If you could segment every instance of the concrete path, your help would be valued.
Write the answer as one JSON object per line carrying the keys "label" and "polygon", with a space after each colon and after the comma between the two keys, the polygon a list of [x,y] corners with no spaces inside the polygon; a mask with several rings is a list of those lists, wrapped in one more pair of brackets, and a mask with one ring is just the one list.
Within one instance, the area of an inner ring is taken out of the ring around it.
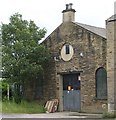
{"label": "concrete path", "polygon": [[1,114],[2,116],[2,118],[102,118],[102,115],[100,114],[87,114],[83,113],[71,112],[57,112],[55,113],[38,114]]}

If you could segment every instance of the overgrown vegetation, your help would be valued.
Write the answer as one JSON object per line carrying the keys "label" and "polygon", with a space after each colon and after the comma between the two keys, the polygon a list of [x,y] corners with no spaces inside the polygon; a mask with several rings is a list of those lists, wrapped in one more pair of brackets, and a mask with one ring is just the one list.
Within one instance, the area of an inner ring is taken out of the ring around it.
{"label": "overgrown vegetation", "polygon": [[11,101],[4,101],[1,103],[0,104],[2,104],[2,113],[29,113],[27,114],[32,113],[30,114],[39,113],[45,113],[46,110],[43,105],[36,102],[35,104],[35,102],[31,102],[21,101],[21,103],[19,104],[16,103]]}
{"label": "overgrown vegetation", "polygon": [[116,118],[116,114],[112,112],[110,112],[112,113],[107,112],[103,113],[103,118]]}
{"label": "overgrown vegetation", "polygon": [[29,102],[22,100],[21,100],[20,96],[21,97],[19,90],[19,84],[17,87],[17,83],[14,89],[14,92],[10,92],[13,90],[11,89],[13,88],[9,87],[9,97],[8,94],[8,87],[9,85],[6,80],[2,80],[4,81],[0,81],[0,88],[2,91],[2,100],[0,100],[0,112],[5,113],[44,113],[46,111],[43,104],[42,105],[42,101],[41,103],[34,102],[36,101],[30,102]]}
{"label": "overgrown vegetation", "polygon": [[[1,94],[0,94],[2,99],[0,99],[0,100],[5,101],[3,100],[8,100],[7,91],[8,91],[8,85],[9,85],[6,80],[1,79],[0,84],[0,86]],[[10,88],[9,88],[10,91],[12,89]]]}

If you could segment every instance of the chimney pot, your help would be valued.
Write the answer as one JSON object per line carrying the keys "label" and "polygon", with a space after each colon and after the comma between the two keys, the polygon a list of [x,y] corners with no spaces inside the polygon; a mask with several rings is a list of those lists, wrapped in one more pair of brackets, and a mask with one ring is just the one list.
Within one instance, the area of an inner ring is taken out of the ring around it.
{"label": "chimney pot", "polygon": [[69,5],[67,3],[66,6],[66,10],[68,10]]}
{"label": "chimney pot", "polygon": [[69,4],[69,9],[72,9],[72,5],[74,4],[70,3]]}

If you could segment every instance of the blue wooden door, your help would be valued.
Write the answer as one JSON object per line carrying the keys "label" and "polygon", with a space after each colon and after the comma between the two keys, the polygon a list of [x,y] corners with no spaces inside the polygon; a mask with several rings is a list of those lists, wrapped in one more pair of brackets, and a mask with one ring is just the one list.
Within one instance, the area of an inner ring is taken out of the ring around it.
{"label": "blue wooden door", "polygon": [[78,79],[78,75],[76,74],[67,74],[69,75],[64,75],[63,78],[63,105],[64,111],[80,111],[81,107],[80,94],[80,81]]}

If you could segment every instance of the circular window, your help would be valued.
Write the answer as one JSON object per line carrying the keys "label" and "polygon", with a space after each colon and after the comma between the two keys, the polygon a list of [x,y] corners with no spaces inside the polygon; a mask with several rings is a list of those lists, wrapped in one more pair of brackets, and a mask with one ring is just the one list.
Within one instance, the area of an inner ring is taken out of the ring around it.
{"label": "circular window", "polygon": [[73,47],[70,45],[67,44],[63,46],[61,50],[61,57],[64,61],[68,61],[71,60],[72,57],[74,53]]}

